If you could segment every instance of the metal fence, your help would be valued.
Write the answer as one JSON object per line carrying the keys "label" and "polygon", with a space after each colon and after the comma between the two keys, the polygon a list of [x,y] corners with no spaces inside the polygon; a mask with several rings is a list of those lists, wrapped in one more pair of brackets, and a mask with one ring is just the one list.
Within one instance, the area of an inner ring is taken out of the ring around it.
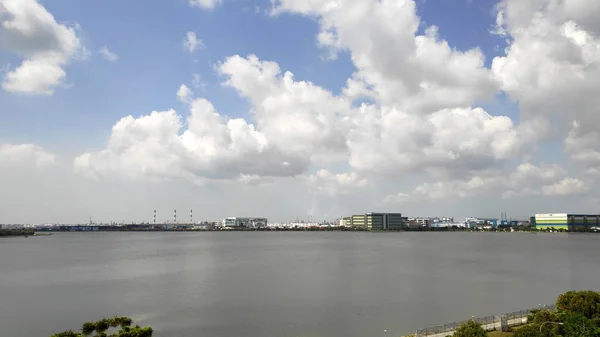
{"label": "metal fence", "polygon": [[[519,326],[527,323],[528,317],[534,310],[555,310],[555,305],[544,305],[534,309],[522,310],[504,314],[500,316],[487,316],[474,318],[470,319],[480,324],[486,331],[499,330],[506,331],[509,327]],[[423,329],[416,330],[415,337],[425,337],[429,336],[434,337],[442,337],[451,336],[460,325],[468,321],[469,320],[458,321],[442,325],[430,327]]]}

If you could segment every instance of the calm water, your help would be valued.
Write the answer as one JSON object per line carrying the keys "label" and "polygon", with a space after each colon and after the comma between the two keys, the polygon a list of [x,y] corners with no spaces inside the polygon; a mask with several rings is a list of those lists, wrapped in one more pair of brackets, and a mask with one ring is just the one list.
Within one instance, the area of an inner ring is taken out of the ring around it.
{"label": "calm water", "polygon": [[60,233],[48,237],[0,238],[0,334],[4,337],[43,337],[70,328],[78,328],[82,322],[116,314],[130,316],[142,325],[152,325],[158,337],[202,336],[207,337],[364,337],[383,336],[383,330],[388,329],[388,336],[397,336],[428,326],[479,315],[496,314],[553,302],[557,294],[570,289],[591,288],[600,290],[600,235],[500,233],[253,233],[232,232],[228,233]]}

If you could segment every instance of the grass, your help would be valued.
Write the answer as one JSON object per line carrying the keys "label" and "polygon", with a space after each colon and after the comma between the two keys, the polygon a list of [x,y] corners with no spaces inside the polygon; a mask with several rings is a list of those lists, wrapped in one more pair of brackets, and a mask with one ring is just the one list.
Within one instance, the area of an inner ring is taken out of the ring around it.
{"label": "grass", "polygon": [[493,331],[489,332],[488,333],[488,337],[512,337],[513,335],[513,333],[511,332]]}

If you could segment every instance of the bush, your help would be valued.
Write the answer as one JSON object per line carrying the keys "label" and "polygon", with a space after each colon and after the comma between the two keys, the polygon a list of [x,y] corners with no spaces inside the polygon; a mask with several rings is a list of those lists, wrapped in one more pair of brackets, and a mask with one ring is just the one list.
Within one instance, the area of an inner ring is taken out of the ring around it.
{"label": "bush", "polygon": [[556,306],[559,311],[578,313],[589,319],[600,318],[600,293],[592,291],[570,291],[559,296],[556,303]]}
{"label": "bush", "polygon": [[598,331],[598,327],[594,326],[590,320],[584,316],[578,313],[569,312],[562,315],[563,326],[562,327],[563,336],[568,337],[596,337],[600,331]]}
{"label": "bush", "polygon": [[52,335],[49,337],[83,337],[89,335],[95,331],[97,333],[94,337],[107,337],[108,335],[106,332],[109,328],[121,328],[115,333],[110,335],[116,337],[151,337],[153,333],[153,329],[150,327],[141,327],[137,325],[134,327],[129,327],[132,323],[132,319],[128,317],[120,317],[116,316],[113,318],[107,319],[105,318],[97,322],[87,322],[82,325],[82,333],[76,332],[69,330]]}
{"label": "bush", "polygon": [[96,324],[93,322],[87,322],[82,325],[82,331],[84,335],[88,335],[92,333],[95,329],[96,331]]}
{"label": "bush", "polygon": [[537,324],[529,324],[531,325],[527,325],[514,329],[513,332],[513,336],[516,337],[540,337],[539,329],[539,325]]}
{"label": "bush", "polygon": [[486,337],[487,335],[486,331],[481,327],[481,325],[472,320],[470,320],[460,325],[453,335],[453,337]]}
{"label": "bush", "polygon": [[534,323],[540,324],[544,322],[556,322],[560,321],[559,315],[556,313],[552,311],[545,310],[541,310],[536,313],[533,320],[533,324]]}
{"label": "bush", "polygon": [[81,334],[71,331],[73,330],[68,330],[63,332],[51,335],[50,337],[81,337]]}

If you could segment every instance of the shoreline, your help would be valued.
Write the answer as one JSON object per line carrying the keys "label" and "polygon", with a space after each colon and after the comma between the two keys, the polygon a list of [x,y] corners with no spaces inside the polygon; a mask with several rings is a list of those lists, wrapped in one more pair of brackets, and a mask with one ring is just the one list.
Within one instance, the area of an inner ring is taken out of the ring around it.
{"label": "shoreline", "polygon": [[0,237],[17,237],[21,236],[22,237],[26,237],[35,235],[35,231],[33,230],[14,230],[0,229]]}
{"label": "shoreline", "polygon": [[[93,228],[78,226],[76,229],[69,229],[65,228],[59,229],[40,229],[28,232],[26,232],[31,234],[19,234],[22,235],[38,235],[42,236],[57,232],[67,233],[70,232],[190,232],[194,233],[205,232],[344,232],[367,233],[404,233],[423,232],[446,233],[518,233],[541,234],[600,234],[600,231],[594,230],[585,231],[579,230],[575,231],[539,230],[487,230],[465,229],[449,229],[443,228],[411,229],[387,230],[369,230],[358,228],[350,228],[326,227],[320,228],[316,227],[302,228],[222,228],[200,229],[160,229],[138,228],[104,228],[101,226],[93,226]],[[8,234],[11,235],[20,235],[18,234]]]}

